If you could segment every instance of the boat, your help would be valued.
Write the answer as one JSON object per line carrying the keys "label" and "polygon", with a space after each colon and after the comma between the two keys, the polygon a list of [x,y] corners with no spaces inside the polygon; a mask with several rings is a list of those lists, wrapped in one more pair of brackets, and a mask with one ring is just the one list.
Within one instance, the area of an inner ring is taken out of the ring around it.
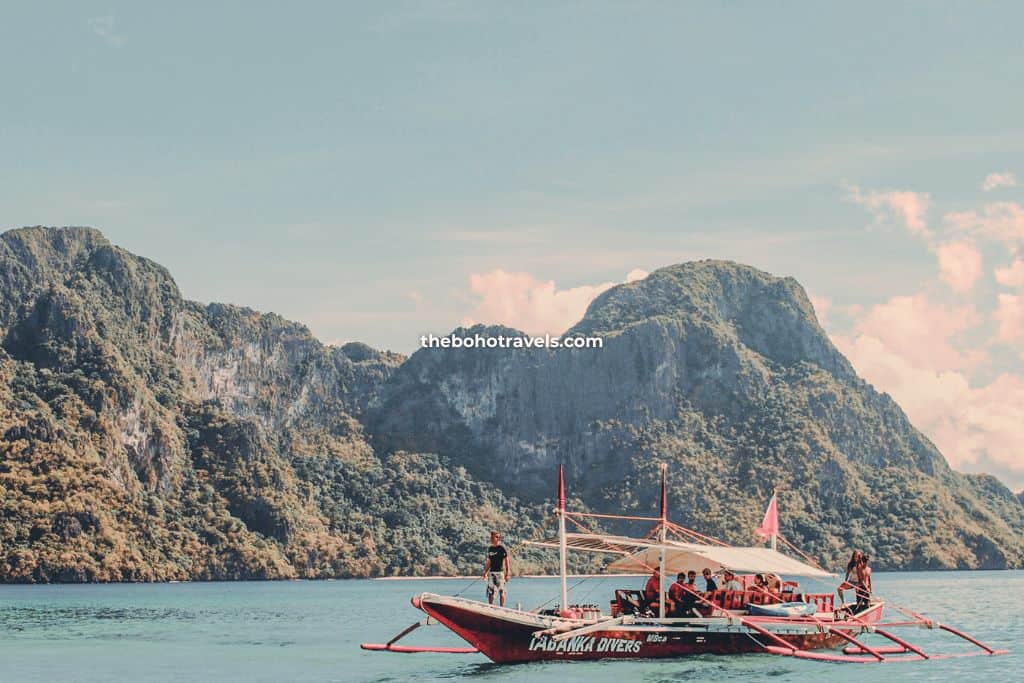
{"label": "boat", "polygon": [[[553,512],[558,522],[558,536],[526,542],[534,546],[559,550],[561,601],[554,609],[514,609],[460,597],[425,592],[412,597],[412,605],[427,615],[385,643],[363,643],[362,649],[398,653],[480,653],[494,662],[507,664],[551,660],[573,661],[605,659],[668,658],[710,654],[724,655],[761,654],[831,662],[862,663],[902,662],[970,656],[1006,654],[952,627],[896,605],[892,606],[902,617],[888,622],[882,618],[888,603],[876,597],[856,603],[843,603],[842,592],[803,592],[798,580],[834,581],[838,578],[779,535],[777,495],[773,495],[759,532],[770,546],[735,546],[668,521],[666,471],[662,466],[661,516],[649,517],[572,512],[566,509],[564,469],[559,467],[557,505]],[[607,554],[613,558],[606,570],[612,573],[658,573],[661,600],[647,601],[641,591],[624,588],[613,591],[607,611],[596,605],[573,605],[568,602],[567,559],[569,551]],[[665,577],[681,571],[706,567],[738,576],[739,587],[702,593],[686,587],[682,608],[669,600]],[[973,645],[968,652],[929,653],[895,633],[906,626],[941,630]],[[443,625],[466,641],[467,647],[422,647],[397,644],[417,628],[432,623]],[[652,530],[641,538],[595,532],[588,526],[594,519],[656,522]],[[768,590],[752,580],[757,573],[788,577],[779,590]],[[867,644],[865,633],[882,637],[883,645]],[[779,539],[800,559],[778,549]],[[568,532],[568,523],[581,530]]]}

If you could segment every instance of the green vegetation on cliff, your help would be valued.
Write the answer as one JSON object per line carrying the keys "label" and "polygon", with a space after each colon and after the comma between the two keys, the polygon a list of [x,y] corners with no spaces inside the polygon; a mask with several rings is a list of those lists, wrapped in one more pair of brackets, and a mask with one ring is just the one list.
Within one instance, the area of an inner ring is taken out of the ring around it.
{"label": "green vegetation on cliff", "polygon": [[[497,482],[524,500],[537,500],[556,463],[566,462],[575,491],[592,508],[654,513],[657,505],[657,461],[671,462],[671,506],[676,520],[733,542],[749,544],[772,489],[779,487],[785,535],[835,568],[842,565],[853,546],[868,551],[882,568],[993,568],[1020,566],[1024,560],[1024,506],[994,478],[954,473],[934,445],[913,427],[894,401],[862,381],[819,326],[803,289],[795,282],[730,262],[703,261],[662,268],[643,280],[610,289],[597,298],[571,334],[601,334],[606,342],[601,350],[559,351],[425,350],[412,355],[387,382],[367,420],[382,449],[421,447],[449,456],[475,476]],[[509,333],[476,327],[464,334]]]}
{"label": "green vegetation on cliff", "polygon": [[[554,353],[542,350],[420,351],[408,359],[355,343],[339,348],[323,346],[300,324],[240,307],[185,301],[165,268],[116,247],[91,228],[27,228],[0,235],[0,582],[336,577],[423,573],[477,573],[488,528],[502,528],[513,543],[539,531],[557,463],[567,463],[572,491],[586,507],[648,512],[656,506],[657,462],[670,461],[672,515],[680,521],[739,542],[748,542],[773,486],[781,487],[784,533],[819,557],[836,564],[853,545],[870,551],[882,567],[1008,567],[1024,561],[1024,504],[992,477],[958,475],[889,398],[862,382],[822,331],[799,284],[735,264],[711,261],[673,266],[599,296],[575,331],[604,335],[605,349]],[[519,568],[538,568],[551,559],[522,555]]]}
{"label": "green vegetation on cliff", "polygon": [[526,534],[536,514],[434,455],[400,453],[376,456],[356,416],[402,358],[353,344],[338,350],[320,345],[303,326],[234,306],[202,306],[183,300],[165,269],[110,245],[96,230],[33,228],[5,233],[0,243],[0,486],[0,580],[12,582],[160,580],[370,576],[408,572],[444,573],[478,571],[487,529],[524,520]]}

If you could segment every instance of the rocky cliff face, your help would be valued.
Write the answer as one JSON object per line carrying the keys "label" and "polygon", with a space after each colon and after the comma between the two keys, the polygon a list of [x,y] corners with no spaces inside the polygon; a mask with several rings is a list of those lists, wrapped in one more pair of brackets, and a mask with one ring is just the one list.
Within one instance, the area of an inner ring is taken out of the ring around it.
{"label": "rocky cliff face", "polygon": [[[368,444],[359,417],[403,358],[355,344],[338,349],[321,345],[306,328],[273,315],[221,304],[205,306],[183,300],[166,269],[111,245],[96,230],[31,228],[4,233],[0,240],[0,484],[3,512],[0,528],[0,581],[91,581],[342,576],[388,573],[407,568],[409,559],[392,550],[398,544],[427,571],[455,571],[446,554],[453,544],[472,543],[517,506],[492,489],[439,466],[435,456],[400,453],[378,457]],[[400,509],[436,486],[446,491],[436,499],[443,509],[416,519]]]}
{"label": "rocky cliff face", "polygon": [[186,302],[165,268],[113,246],[96,230],[29,228],[0,235],[0,581],[60,581],[375,575],[384,573],[475,571],[486,527],[500,526],[528,535],[540,519],[556,464],[567,463],[573,489],[587,506],[648,512],[655,506],[657,461],[670,461],[675,518],[736,541],[747,542],[773,486],[780,486],[785,531],[792,540],[834,563],[855,544],[889,567],[1018,567],[1024,557],[1024,506],[994,478],[955,474],[894,403],[859,379],[819,326],[799,284],[732,263],[702,262],[666,268],[639,282],[614,288],[595,300],[573,333],[602,335],[601,350],[421,350],[408,359],[357,344],[325,348],[302,325],[236,306]]}
{"label": "rocky cliff face", "polygon": [[[732,263],[705,261],[661,269],[644,280],[613,288],[597,298],[571,334],[601,334],[605,343],[601,350],[422,350],[413,355],[384,386],[368,422],[384,450],[417,445],[450,456],[478,476],[530,500],[547,494],[555,464],[566,463],[585,502],[597,506],[653,513],[656,500],[655,461],[670,461],[676,513],[683,522],[746,543],[773,488],[778,486],[790,537],[808,549],[836,563],[851,545],[869,551],[883,567],[1002,567],[1022,562],[1024,516],[1011,493],[995,481],[957,475],[892,400],[861,381],[818,324],[806,295],[798,283]],[[510,330],[473,328],[463,334],[510,334]]]}

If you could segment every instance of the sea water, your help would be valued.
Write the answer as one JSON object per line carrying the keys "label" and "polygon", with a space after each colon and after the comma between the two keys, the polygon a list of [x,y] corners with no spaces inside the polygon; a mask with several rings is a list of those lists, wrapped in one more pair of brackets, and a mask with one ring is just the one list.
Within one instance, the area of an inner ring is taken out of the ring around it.
{"label": "sea water", "polygon": [[[495,665],[481,655],[401,654],[362,651],[360,642],[384,642],[425,615],[409,605],[410,596],[425,591],[484,599],[484,584],[472,580],[328,581],[85,585],[0,586],[0,683],[125,681],[135,683],[182,681],[239,682],[416,681],[473,678],[494,681],[566,682],[687,681],[974,681],[981,683],[1024,680],[1024,571],[982,572],[875,573],[875,590],[882,597],[962,629],[993,646],[1012,650],[1009,656],[876,665],[816,663],[769,655],[707,656],[679,659]],[[557,579],[511,579],[508,605],[534,608],[559,593]],[[641,587],[643,578],[572,580],[571,602],[607,604],[615,587]],[[973,647],[948,634],[922,629],[902,631],[927,651],[969,651]],[[435,624],[415,630],[402,644],[465,646],[460,639]]]}

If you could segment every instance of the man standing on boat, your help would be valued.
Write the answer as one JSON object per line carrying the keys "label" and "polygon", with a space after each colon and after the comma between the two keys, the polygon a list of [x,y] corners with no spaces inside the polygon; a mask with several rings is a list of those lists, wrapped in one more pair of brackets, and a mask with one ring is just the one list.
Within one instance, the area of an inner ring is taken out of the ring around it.
{"label": "man standing on boat", "polygon": [[868,555],[862,554],[859,560],[855,571],[856,579],[855,590],[857,602],[855,608],[855,612],[859,613],[869,607],[872,589],[871,580],[871,576],[870,559]]}
{"label": "man standing on boat", "polygon": [[508,551],[501,543],[501,533],[492,530],[490,537],[490,544],[485,562],[484,578],[487,583],[487,595],[489,604],[493,604],[495,593],[498,593],[501,607],[505,606],[506,598],[506,583],[510,580],[511,569]]}

